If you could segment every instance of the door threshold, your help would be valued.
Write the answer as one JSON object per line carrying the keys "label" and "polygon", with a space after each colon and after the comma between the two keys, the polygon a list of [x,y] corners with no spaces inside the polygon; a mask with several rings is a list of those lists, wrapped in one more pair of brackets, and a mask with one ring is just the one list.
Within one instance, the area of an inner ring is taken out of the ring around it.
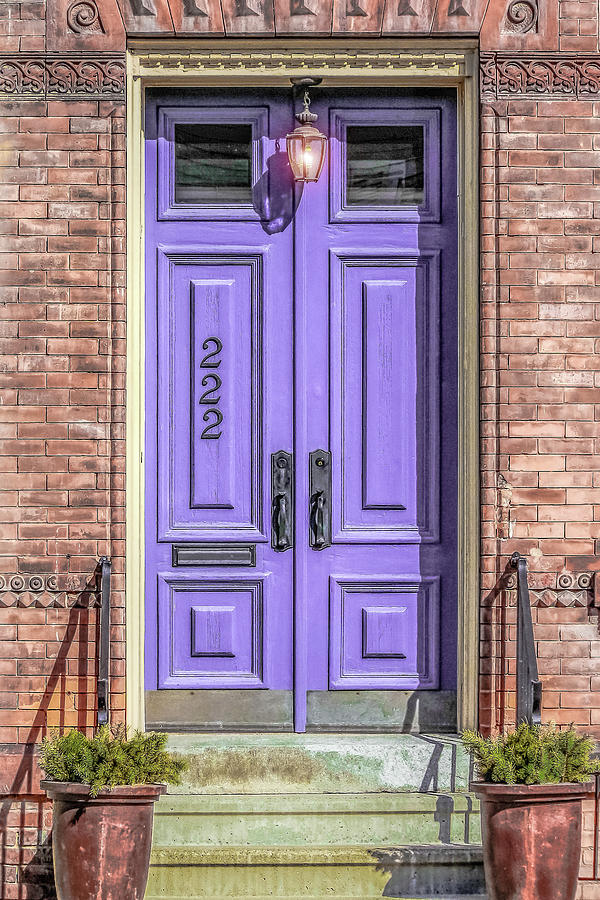
{"label": "door threshold", "polygon": [[[455,733],[457,720],[457,691],[447,690],[402,691],[398,690],[307,691],[306,700],[307,721],[305,730],[310,733],[357,733],[406,734]],[[257,691],[251,690],[204,689],[198,690],[163,689],[146,691],[146,726],[148,730],[183,733],[244,732],[273,732],[288,733],[294,730],[294,702],[292,690]]]}

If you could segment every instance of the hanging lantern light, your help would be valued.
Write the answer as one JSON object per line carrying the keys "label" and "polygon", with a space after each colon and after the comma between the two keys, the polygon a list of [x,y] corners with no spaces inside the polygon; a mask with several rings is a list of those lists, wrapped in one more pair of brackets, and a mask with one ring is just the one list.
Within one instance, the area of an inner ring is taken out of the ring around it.
{"label": "hanging lantern light", "polygon": [[325,160],[327,137],[318,130],[314,124],[319,116],[309,111],[310,101],[308,91],[304,92],[303,111],[295,115],[300,124],[291,133],[286,136],[286,142],[288,158],[295,180],[299,182],[318,182]]}

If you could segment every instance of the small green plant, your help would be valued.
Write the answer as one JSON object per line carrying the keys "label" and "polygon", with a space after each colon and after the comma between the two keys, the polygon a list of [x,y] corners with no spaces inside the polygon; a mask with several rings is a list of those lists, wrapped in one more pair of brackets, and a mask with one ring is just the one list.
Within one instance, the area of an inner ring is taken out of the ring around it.
{"label": "small green plant", "polygon": [[554,726],[532,726],[522,722],[516,729],[494,738],[485,738],[475,731],[465,731],[462,736],[463,745],[473,758],[478,773],[484,781],[505,784],[547,784],[585,782],[591,774],[600,771],[600,764],[589,756],[596,748],[593,740],[579,733],[572,727],[560,731]]}
{"label": "small green plant", "polygon": [[150,732],[146,733],[135,731],[129,736],[127,729],[123,724],[112,729],[107,726],[100,727],[93,737],[89,738],[81,732],[75,730],[43,739],[40,756],[40,766],[49,780],[60,782],[71,782],[89,784],[91,796],[96,797],[101,789],[121,785],[132,785],[162,783],[179,784],[186,765],[186,761],[165,750],[167,735]]}

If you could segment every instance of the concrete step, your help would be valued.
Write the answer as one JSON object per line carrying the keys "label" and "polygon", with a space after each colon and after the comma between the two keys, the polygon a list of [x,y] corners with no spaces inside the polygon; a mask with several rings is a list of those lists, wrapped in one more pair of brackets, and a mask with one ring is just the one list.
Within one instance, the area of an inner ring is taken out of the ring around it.
{"label": "concrete step", "polygon": [[479,804],[476,798],[467,793],[384,793],[336,794],[185,795],[169,794],[161,798],[156,807],[154,834],[154,847],[209,847],[246,846],[250,848],[301,847],[306,845],[386,847],[410,844],[471,844],[480,842]]}
{"label": "concrete step", "polygon": [[168,744],[169,748],[185,756],[190,764],[183,783],[177,793],[240,794],[379,792],[416,791],[456,792],[468,789],[471,772],[470,760],[456,735],[371,734],[170,734]]}
{"label": "concrete step", "polygon": [[285,900],[313,900],[325,898],[374,900],[384,897],[418,900],[433,898],[440,900],[485,900],[481,847],[452,845],[414,846],[395,849],[372,849],[354,846],[306,846],[300,847],[251,848],[244,847],[154,847],[146,900],[193,900],[216,900],[220,898],[239,898],[243,900],[265,900],[276,897]]}

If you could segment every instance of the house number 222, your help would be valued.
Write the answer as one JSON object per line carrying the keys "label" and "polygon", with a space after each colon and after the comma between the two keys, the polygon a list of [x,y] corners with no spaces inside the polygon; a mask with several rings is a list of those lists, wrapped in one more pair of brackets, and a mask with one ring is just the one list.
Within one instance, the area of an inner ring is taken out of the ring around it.
{"label": "house number 222", "polygon": [[[223,420],[223,415],[218,406],[221,398],[218,392],[222,385],[222,380],[216,372],[208,372],[202,378],[201,383],[206,389],[199,399],[199,403],[211,407],[203,413],[203,420],[208,423],[201,433],[201,439],[216,440],[221,436],[222,432],[216,430]],[[202,348],[207,352],[200,362],[200,369],[218,369],[222,363],[219,356],[224,346],[218,337],[208,337],[203,343]]]}

